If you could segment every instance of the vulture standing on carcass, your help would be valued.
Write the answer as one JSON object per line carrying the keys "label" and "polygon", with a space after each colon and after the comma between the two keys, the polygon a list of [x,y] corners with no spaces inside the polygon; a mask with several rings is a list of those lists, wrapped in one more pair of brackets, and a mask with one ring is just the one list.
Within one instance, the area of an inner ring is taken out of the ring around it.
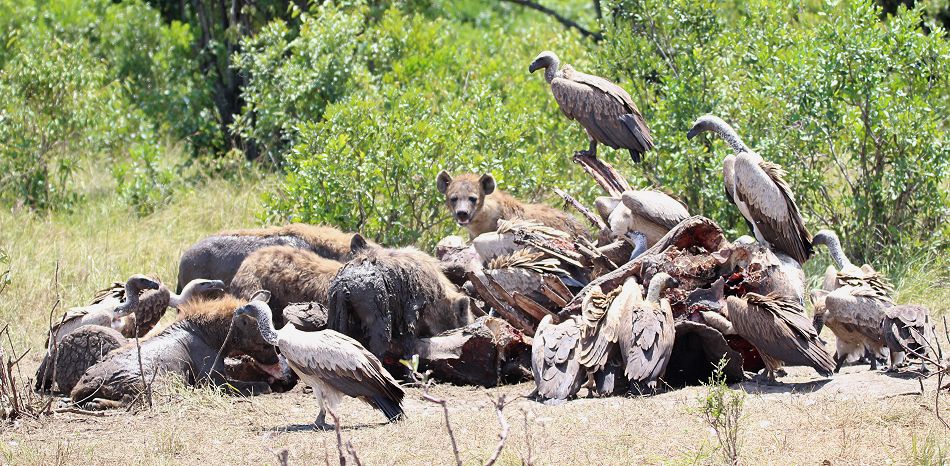
{"label": "vulture standing on carcass", "polygon": [[293,323],[289,323],[279,330],[274,329],[271,310],[267,303],[259,300],[253,300],[235,311],[235,315],[250,314],[257,319],[259,329],[265,340],[278,348],[293,371],[312,389],[320,404],[320,412],[314,423],[316,427],[325,429],[334,427],[325,422],[327,408],[336,416],[339,403],[344,395],[358,398],[384,413],[388,421],[393,422],[405,416],[401,405],[405,393],[396,380],[385,369],[377,358],[354,339],[332,330],[305,332],[298,329]]}
{"label": "vulture standing on carcass", "polygon": [[802,264],[812,255],[812,238],[807,230],[790,188],[783,178],[786,172],[778,165],[768,162],[745,145],[731,126],[721,119],[710,114],[698,118],[686,135],[688,140],[705,131],[713,131],[724,139],[735,152],[724,159],[723,168],[725,192],[729,200],[736,205],[750,225],[757,240],[778,252],[782,252]]}
{"label": "vulture standing on carcass", "polygon": [[578,72],[569,65],[560,66],[560,61],[553,52],[545,51],[538,55],[528,68],[531,73],[544,67],[546,80],[550,85],[554,97],[563,113],[569,118],[578,121],[584,128],[590,141],[589,149],[576,154],[596,157],[597,143],[604,144],[615,149],[628,149],[634,162],[639,163],[643,154],[654,147],[650,132],[642,115],[627,92],[615,84],[603,78]]}
{"label": "vulture standing on carcass", "polygon": [[122,289],[124,300],[111,295],[103,296],[101,292],[90,306],[75,307],[68,310],[60,320],[55,321],[50,331],[50,338],[47,342],[48,347],[51,341],[58,343],[68,334],[74,330],[84,325],[98,325],[111,328],[115,318],[132,313],[138,313],[148,306],[140,298],[140,294],[145,290],[157,290],[161,287],[160,283],[143,275],[137,274],[130,277],[125,284],[116,284]]}
{"label": "vulture standing on carcass", "polygon": [[[885,310],[885,317],[882,324],[884,338],[890,353],[890,371],[895,371],[903,362],[908,351],[919,357],[935,357],[934,347],[936,340],[933,324],[929,321],[929,312],[927,308],[919,305],[896,305]],[[926,360],[921,358],[921,370],[926,372]]]}
{"label": "vulture standing on carcass", "polygon": [[621,198],[602,196],[595,200],[595,205],[598,212],[608,225],[613,235],[617,237],[628,237],[636,242],[639,235],[645,236],[645,247],[651,247],[678,224],[690,216],[685,206],[679,201],[667,194],[656,190],[628,190],[623,193]]}
{"label": "vulture standing on carcass", "polygon": [[775,381],[775,371],[783,365],[794,366],[811,366],[822,376],[831,376],[835,367],[835,362],[819,340],[818,335],[805,315],[803,307],[799,304],[786,298],[771,295],[765,296],[754,293],[747,293],[743,298],[728,296],[724,315],[731,323],[735,333],[749,341],[758,351],[766,365],[767,377],[770,382]]}
{"label": "vulture standing on carcass", "polygon": [[539,322],[532,344],[532,370],[539,397],[545,400],[562,401],[574,396],[586,379],[586,372],[579,362],[581,331],[580,317],[573,316],[556,325],[552,324],[553,319],[551,315],[547,315]]}

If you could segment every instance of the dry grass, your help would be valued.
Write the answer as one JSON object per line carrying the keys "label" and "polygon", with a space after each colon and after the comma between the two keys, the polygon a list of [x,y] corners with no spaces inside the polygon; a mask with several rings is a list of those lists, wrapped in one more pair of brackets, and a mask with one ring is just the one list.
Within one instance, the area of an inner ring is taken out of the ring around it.
{"label": "dry grass", "polygon": [[[40,421],[25,421],[0,433],[0,461],[21,464],[95,463],[174,464],[277,464],[276,452],[287,448],[291,464],[336,464],[336,433],[311,430],[310,425],[317,411],[316,401],[298,388],[290,393],[245,399],[224,397],[208,389],[193,390],[179,387],[160,391],[155,410],[134,414],[116,413],[102,419],[66,413]],[[528,458],[529,445],[533,464],[706,464],[718,462],[715,436],[693,410],[706,388],[695,387],[648,398],[581,399],[559,406],[547,406],[516,397],[531,390],[531,383],[486,390],[466,387],[436,386],[431,393],[447,399],[464,464],[481,464],[493,453],[499,430],[492,399],[502,394],[513,400],[504,411],[512,429],[498,464],[520,464]],[[819,464],[827,460],[832,464],[938,464],[946,461],[950,438],[932,415],[929,398],[915,395],[863,396],[856,381],[854,394],[824,389],[812,394],[765,393],[748,395],[744,412],[740,454],[744,464]],[[453,459],[440,407],[420,399],[421,392],[410,388],[405,408],[410,418],[395,425],[384,424],[382,416],[362,403],[348,399],[341,408],[344,442],[351,441],[364,464],[451,464]],[[863,376],[853,368],[842,379]],[[882,384],[894,380],[877,374]]]}
{"label": "dry grass", "polygon": [[[85,211],[39,217],[23,213],[0,212],[0,247],[10,255],[11,283],[0,299],[0,326],[9,322],[19,350],[32,347],[21,372],[29,376],[39,362],[50,306],[61,296],[66,307],[87,302],[95,290],[134,273],[153,273],[173,285],[180,252],[198,238],[220,229],[254,226],[261,193],[268,188],[269,180],[235,184],[213,180],[180,197],[170,206],[145,219],[129,218],[108,193],[93,194]],[[222,396],[210,389],[192,389],[173,384],[158,391],[155,410],[135,413],[116,412],[101,418],[66,413],[0,428],[0,463],[33,464],[120,463],[127,464],[278,463],[276,453],[287,448],[291,464],[336,463],[335,433],[309,430],[317,409],[316,401],[299,387],[290,393],[245,399]],[[499,429],[492,399],[504,394],[511,402],[504,412],[512,429],[498,464],[520,464],[530,458],[534,464],[627,464],[634,463],[707,464],[720,462],[716,439],[694,409],[706,388],[696,387],[647,398],[580,399],[560,406],[546,406],[518,397],[531,391],[531,383],[488,390],[468,387],[436,386],[432,394],[447,399],[464,464],[482,463],[494,453]],[[879,375],[844,389],[791,395],[787,393],[749,394],[743,412],[740,456],[744,463],[849,464],[857,463],[938,464],[948,462],[950,435],[933,416],[932,396],[882,394],[870,389],[892,383],[894,379]],[[352,399],[342,405],[343,438],[352,442],[364,464],[445,464],[453,461],[440,406],[420,400],[420,391],[410,388],[406,408],[410,418],[395,425],[382,424],[382,416]],[[938,313],[947,314],[950,297],[946,259],[918,261],[898,283],[901,301],[922,301]],[[59,287],[52,279],[59,263]],[[913,392],[917,382],[910,382],[905,393]],[[788,386],[800,391],[814,386]],[[950,412],[950,401],[941,408]],[[851,375],[833,379],[847,381]]]}

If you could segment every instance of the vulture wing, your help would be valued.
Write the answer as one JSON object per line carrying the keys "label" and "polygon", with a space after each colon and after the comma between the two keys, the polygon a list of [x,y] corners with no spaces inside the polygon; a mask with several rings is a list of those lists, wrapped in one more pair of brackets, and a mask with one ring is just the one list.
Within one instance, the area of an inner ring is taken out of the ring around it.
{"label": "vulture wing", "polygon": [[791,190],[783,178],[785,172],[777,165],[763,161],[758,157],[749,153],[741,153],[736,159],[734,169],[735,195],[737,200],[742,202],[747,206],[751,218],[747,219],[754,224],[765,239],[776,249],[785,253],[801,263],[805,262],[812,253],[811,236],[805,227],[797,205],[792,196]]}
{"label": "vulture wing", "polygon": [[402,412],[400,406],[405,393],[392,376],[387,372],[378,359],[355,340],[343,334],[330,330],[307,332],[286,328],[279,331],[278,347],[290,366],[305,380],[317,380],[348,396],[361,398],[382,411],[391,419]]}
{"label": "vulture wing", "polygon": [[623,332],[620,339],[621,351],[625,365],[625,375],[632,384],[645,384],[653,388],[657,379],[663,376],[671,356],[675,334],[675,329],[669,302],[665,298],[660,300],[659,307],[655,309],[651,303],[640,302],[637,308],[625,314],[623,323]]}
{"label": "vulture wing", "polygon": [[[622,331],[622,316],[641,301],[641,288],[635,279],[628,279],[619,290],[619,292],[607,303],[606,310],[592,328],[586,321],[581,342],[580,364],[588,368],[596,370],[605,367]],[[586,306],[583,311],[585,317],[590,314],[586,308],[595,306],[591,299],[585,299]],[[600,288],[596,286],[592,293]]]}
{"label": "vulture wing", "polygon": [[885,309],[892,305],[890,299],[869,287],[862,287],[844,286],[828,294],[825,298],[826,320],[834,319],[849,326],[871,340],[883,342],[883,336],[881,332],[881,323],[885,316]]}
{"label": "vulture wing", "polygon": [[638,191],[627,191],[623,193],[622,199],[625,206],[630,209],[633,214],[642,216],[666,228],[671,229],[690,216],[684,205],[672,197],[662,192],[654,190],[640,190]]}
{"label": "vulture wing", "polygon": [[580,321],[575,317],[556,325],[551,325],[552,318],[549,314],[543,318],[538,327],[532,343],[532,369],[539,396],[548,399],[564,400],[575,395],[586,378],[586,372],[582,368],[578,361],[580,337]]}
{"label": "vulture wing", "polygon": [[114,282],[111,286],[98,291],[95,294],[91,304],[97,304],[106,301],[114,301],[118,304],[125,299],[125,284],[118,282]]}
{"label": "vulture wing", "polygon": [[748,340],[763,354],[792,366],[810,366],[822,375],[830,376],[835,366],[835,362],[820,341],[816,332],[800,305],[794,302],[749,292],[744,299],[733,296],[727,298],[729,318],[738,334]]}
{"label": "vulture wing", "polygon": [[620,87],[602,78],[577,72],[566,66],[562,70],[562,77],[555,78],[551,83],[552,92],[562,111],[565,115],[580,122],[594,140],[614,148],[626,148],[637,154],[642,154],[653,147],[653,142],[648,128],[641,114],[628,94]]}

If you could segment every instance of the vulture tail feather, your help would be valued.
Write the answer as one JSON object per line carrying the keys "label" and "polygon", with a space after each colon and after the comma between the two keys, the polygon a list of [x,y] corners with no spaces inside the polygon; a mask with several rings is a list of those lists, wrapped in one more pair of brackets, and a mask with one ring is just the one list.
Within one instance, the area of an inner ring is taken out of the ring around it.
{"label": "vulture tail feather", "polygon": [[403,409],[400,403],[383,396],[373,396],[370,400],[370,405],[384,413],[389,422],[393,422],[401,419],[405,417]]}

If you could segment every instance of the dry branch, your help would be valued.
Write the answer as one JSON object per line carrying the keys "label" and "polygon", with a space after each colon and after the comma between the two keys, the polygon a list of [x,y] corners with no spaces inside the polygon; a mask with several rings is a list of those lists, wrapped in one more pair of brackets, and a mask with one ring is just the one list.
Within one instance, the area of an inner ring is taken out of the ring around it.
{"label": "dry branch", "polygon": [[504,303],[493,293],[489,287],[480,277],[470,271],[467,276],[470,281],[479,295],[490,306],[503,318],[515,327],[524,332],[530,335],[534,334],[535,326],[524,316],[520,312]]}
{"label": "dry branch", "polygon": [[558,188],[554,188],[554,190],[566,203],[570,205],[580,213],[596,228],[601,231],[608,228],[606,224],[597,216],[593,214],[590,210],[578,201],[573,196]]}
{"label": "dry branch", "polygon": [[451,426],[450,418],[446,400],[444,399],[434,397],[428,394],[428,388],[426,388],[425,393],[423,393],[422,398],[427,401],[440,405],[443,410],[446,427],[451,443],[457,466],[461,466],[463,465],[455,436]]}
{"label": "dry branch", "polygon": [[610,197],[620,198],[623,192],[632,189],[627,181],[610,164],[590,155],[575,155],[573,161],[581,165],[584,170],[594,178],[594,179],[607,193]]}
{"label": "dry branch", "polygon": [[545,14],[551,16],[565,27],[576,29],[582,36],[591,38],[596,42],[600,42],[603,38],[603,34],[600,32],[593,32],[585,28],[576,22],[567,18],[551,9],[529,0],[503,0],[530,8]]}
{"label": "dry branch", "polygon": [[502,394],[494,403],[497,418],[501,428],[499,435],[499,443],[494,453],[485,466],[493,466],[498,459],[504,447],[508,437],[510,429],[510,427],[503,414],[503,410],[505,406],[505,398]]}

